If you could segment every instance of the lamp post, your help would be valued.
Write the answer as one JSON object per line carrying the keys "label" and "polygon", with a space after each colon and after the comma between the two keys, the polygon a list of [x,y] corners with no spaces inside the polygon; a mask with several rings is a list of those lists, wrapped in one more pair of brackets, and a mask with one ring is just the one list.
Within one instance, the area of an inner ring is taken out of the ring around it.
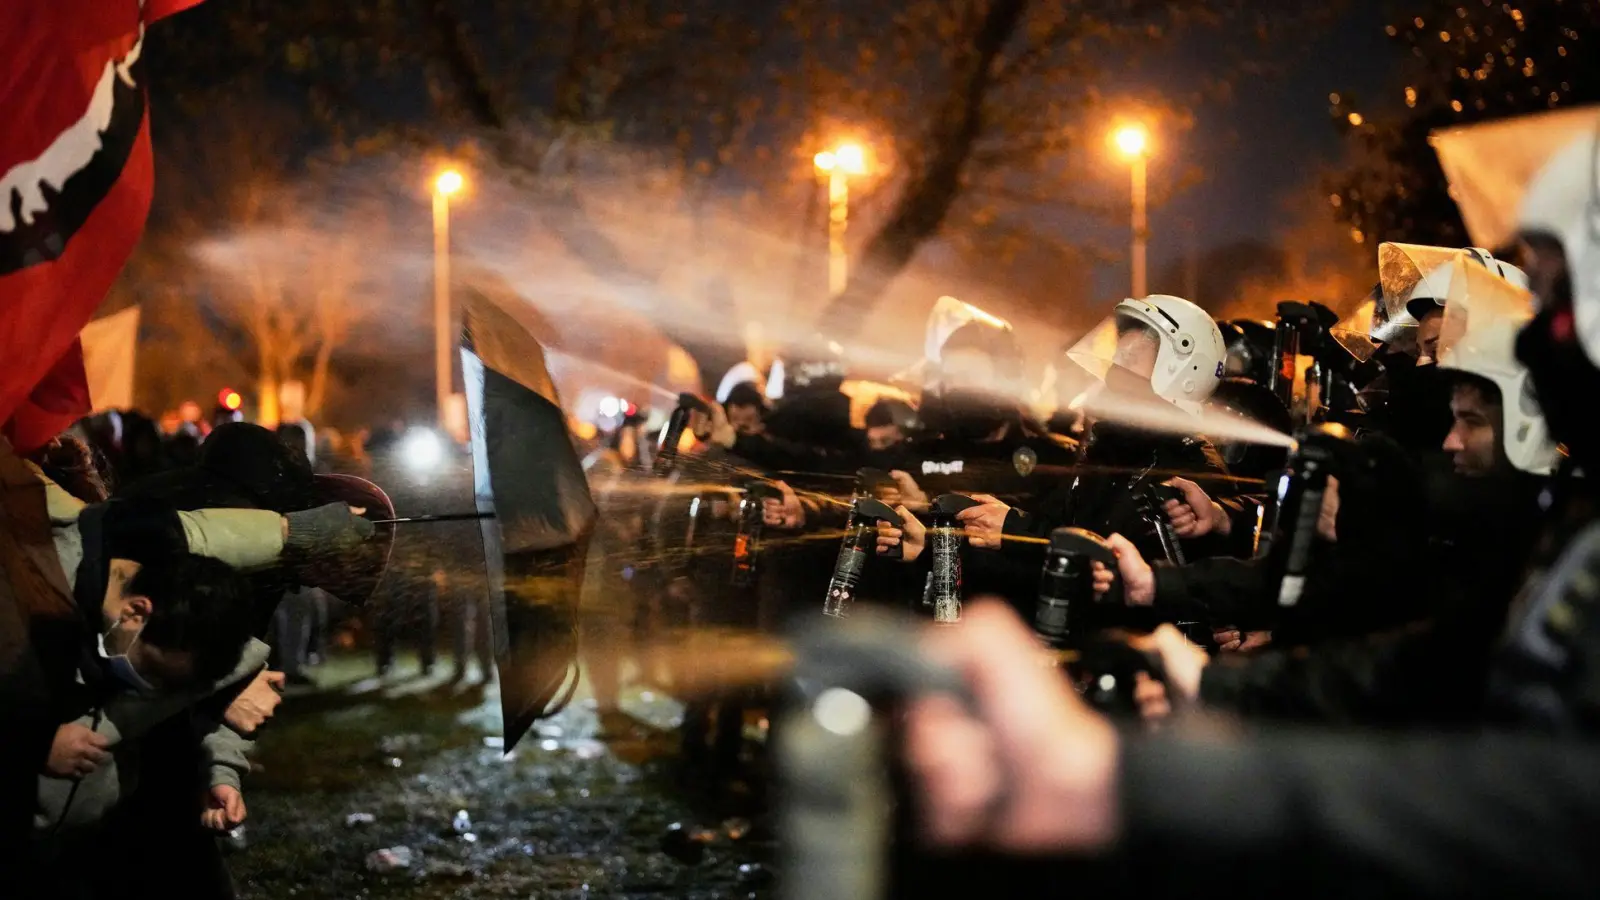
{"label": "lamp post", "polygon": [[820,152],[813,158],[817,173],[827,176],[829,192],[829,283],[830,295],[836,297],[844,292],[848,279],[848,257],[845,240],[847,231],[849,194],[848,181],[850,176],[866,174],[865,151],[858,145],[846,142],[829,151]]}
{"label": "lamp post", "polygon": [[1147,167],[1149,136],[1147,131],[1142,125],[1131,125],[1120,128],[1113,136],[1118,150],[1129,159],[1132,179],[1132,296],[1136,298],[1147,296],[1147,252],[1149,233],[1147,214]]}
{"label": "lamp post", "polygon": [[434,306],[436,405],[438,420],[441,427],[447,426],[447,405],[452,386],[450,355],[450,320],[451,314],[449,252],[449,197],[461,190],[464,183],[462,175],[456,170],[448,169],[438,175],[433,184],[434,263]]}

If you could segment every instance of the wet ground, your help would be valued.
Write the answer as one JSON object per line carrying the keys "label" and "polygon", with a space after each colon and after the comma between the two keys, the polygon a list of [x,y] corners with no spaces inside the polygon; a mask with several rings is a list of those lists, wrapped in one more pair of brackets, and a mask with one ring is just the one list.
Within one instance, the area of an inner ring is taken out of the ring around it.
{"label": "wet ground", "polygon": [[[448,685],[441,677],[421,678],[414,662],[401,661],[395,678],[371,680],[371,661],[351,656],[314,669],[318,689],[294,689],[258,745],[259,770],[245,786],[249,814],[244,848],[230,855],[230,864],[244,900],[390,898],[768,897],[770,843],[738,817],[738,803],[712,802],[680,787],[672,728],[682,711],[670,698],[637,689],[625,695],[622,708],[640,724],[626,738],[600,742],[595,709],[582,690],[571,706],[526,737],[509,756],[502,750],[498,696],[493,687]],[[668,836],[672,824],[683,823],[683,831]]]}

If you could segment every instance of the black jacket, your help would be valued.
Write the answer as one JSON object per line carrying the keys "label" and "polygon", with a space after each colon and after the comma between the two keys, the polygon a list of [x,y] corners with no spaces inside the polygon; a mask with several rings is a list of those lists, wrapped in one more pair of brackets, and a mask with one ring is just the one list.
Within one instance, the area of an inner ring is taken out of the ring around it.
{"label": "black jacket", "polygon": [[[1161,560],[1163,551],[1150,524],[1140,513],[1140,492],[1177,475],[1199,482],[1213,497],[1230,498],[1234,493],[1227,480],[1227,469],[1210,443],[1202,439],[1151,434],[1128,428],[1098,424],[1090,440],[1080,446],[1071,480],[1031,507],[1031,512],[1015,508],[1006,521],[1005,533],[1046,539],[1056,527],[1080,527],[1101,535],[1120,534],[1132,541],[1148,560]],[[1185,550],[1206,557],[1228,546],[1224,541],[1207,538],[1185,544]]]}
{"label": "black jacket", "polygon": [[1194,896],[1201,880],[1220,878],[1229,897],[1448,898],[1466,897],[1591,898],[1600,882],[1600,854],[1594,853],[1594,835],[1600,832],[1600,746],[1582,740],[1504,735],[1417,736],[1400,739],[1319,732],[1284,732],[1234,744],[1175,741],[1130,741],[1123,749],[1119,770],[1123,835],[1119,850],[1130,859],[1160,862],[1126,867],[1132,895],[1148,898]]}
{"label": "black jacket", "polygon": [[[1369,725],[1464,725],[1482,719],[1487,673],[1497,636],[1504,630],[1507,612],[1533,549],[1546,479],[1520,475],[1473,479],[1435,478],[1433,521],[1426,579],[1414,587],[1426,606],[1403,599],[1404,607],[1425,614],[1415,625],[1361,638],[1330,641],[1313,646],[1217,660],[1201,679],[1202,698],[1208,706],[1230,708],[1247,715]],[[1336,610],[1342,599],[1313,589],[1312,597],[1329,599]],[[1362,603],[1372,615],[1381,615],[1384,604]],[[1377,578],[1365,598],[1384,589]],[[1257,575],[1262,565],[1248,564]]]}
{"label": "black jacket", "polygon": [[1433,528],[1422,469],[1404,449],[1379,435],[1362,439],[1358,456],[1362,461],[1339,473],[1338,544],[1315,541],[1311,569],[1304,595],[1291,608],[1278,605],[1280,565],[1271,554],[1258,560],[1210,559],[1179,568],[1156,567],[1156,604],[1170,616],[1196,617],[1214,624],[1273,630],[1276,643],[1294,645],[1372,633],[1427,618],[1430,613],[1430,538]]}
{"label": "black jacket", "polygon": [[[1204,440],[1156,434],[1102,424],[1096,425],[1091,440],[1081,446],[1076,461],[1077,470],[1070,480],[1029,511],[1013,508],[1004,525],[1005,534],[1042,541],[1057,527],[1079,527],[1103,536],[1120,534],[1132,541],[1147,560],[1163,560],[1163,550],[1154,526],[1141,511],[1143,492],[1178,474],[1196,481],[1214,495],[1232,500],[1225,467],[1211,445]],[[1094,605],[1076,616],[1074,629],[1089,633],[1109,626],[1148,630],[1165,619],[1149,609],[1114,609]],[[1007,556],[1025,561],[1035,580],[1028,602],[1028,612],[1037,598],[1037,584],[1045,547],[1024,541],[1008,545]],[[1181,543],[1184,553],[1193,558],[1204,558],[1229,551],[1231,538],[1209,537]]]}
{"label": "black jacket", "polygon": [[[908,471],[931,500],[949,492],[990,494],[1013,506],[1036,503],[1069,476],[1076,459],[1076,447],[1071,441],[1018,422],[999,440],[977,442],[932,435],[900,446],[893,468]],[[1008,545],[1001,550],[964,549],[962,594],[969,598],[990,594],[1006,598],[1026,617],[1031,618],[1037,598],[1044,547],[1026,544]],[[930,566],[927,557],[916,565],[912,588],[920,601],[920,587]]]}

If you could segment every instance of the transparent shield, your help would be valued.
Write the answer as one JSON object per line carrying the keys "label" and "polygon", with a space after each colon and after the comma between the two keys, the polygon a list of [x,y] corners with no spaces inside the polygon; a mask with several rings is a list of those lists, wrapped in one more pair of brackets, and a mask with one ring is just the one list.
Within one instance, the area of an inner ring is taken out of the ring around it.
{"label": "transparent shield", "polygon": [[1514,285],[1483,267],[1467,263],[1463,257],[1452,277],[1439,338],[1437,353],[1440,365],[1448,365],[1455,349],[1470,332],[1479,331],[1498,322],[1523,322],[1533,315],[1534,299],[1530,292]]}
{"label": "transparent shield", "polygon": [[[1118,336],[1117,315],[1107,317],[1081,336],[1065,353],[1065,360],[1073,365],[1067,368],[1080,370],[1096,381],[1103,381],[1117,353]],[[1075,373],[1069,372],[1063,382],[1064,390],[1070,390],[1070,381]]]}
{"label": "transparent shield", "polygon": [[1061,408],[1084,412],[1097,419],[1143,420],[1153,413],[1167,414],[1174,408],[1155,394],[1150,382],[1160,345],[1160,338],[1155,330],[1136,316],[1119,311],[1107,316],[1079,338],[1066,352],[1056,366],[1055,393]]}
{"label": "transparent shield", "polygon": [[1432,300],[1441,306],[1447,298],[1455,262],[1466,257],[1461,249],[1397,243],[1385,243],[1379,246],[1379,299],[1374,312],[1370,334],[1372,339],[1392,344],[1403,344],[1413,337],[1418,315],[1413,307],[1413,301]]}
{"label": "transparent shield", "polygon": [[1354,357],[1363,362],[1369,360],[1377,351],[1378,347],[1371,335],[1373,320],[1377,306],[1377,300],[1373,298],[1364,303],[1345,319],[1330,329],[1330,336]]}
{"label": "transparent shield", "polygon": [[939,298],[929,316],[925,339],[925,357],[927,361],[937,363],[940,358],[940,349],[948,338],[959,328],[974,321],[982,322],[996,328],[1010,330],[1012,326],[1005,320],[991,314],[978,307],[951,296],[944,296]]}

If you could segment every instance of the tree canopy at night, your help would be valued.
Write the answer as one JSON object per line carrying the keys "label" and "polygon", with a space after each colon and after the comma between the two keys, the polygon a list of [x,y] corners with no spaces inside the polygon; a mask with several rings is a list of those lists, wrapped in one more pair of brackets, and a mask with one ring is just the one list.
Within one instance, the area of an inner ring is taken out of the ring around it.
{"label": "tree canopy at night", "polygon": [[1453,246],[1465,245],[1469,240],[1428,137],[1436,129],[1600,101],[1600,4],[1592,0],[1540,0],[1520,3],[1495,0],[1427,0],[1398,3],[1388,31],[1398,50],[1410,56],[1403,91],[1404,109],[1387,115],[1378,103],[1367,109],[1353,97],[1332,95],[1332,113],[1348,133],[1354,156],[1351,166],[1330,180],[1330,200],[1355,240],[1373,243],[1395,240]]}
{"label": "tree canopy at night", "polygon": [[[1068,4],[1030,0],[917,0],[888,6],[826,0],[745,4],[720,0],[540,0],[534,3],[394,3],[355,0],[336,4],[219,3],[203,5],[163,37],[178,51],[160,56],[158,88],[185,101],[172,110],[192,123],[208,110],[249,108],[260,97],[307,110],[306,141],[345,155],[402,147],[481,156],[486,163],[520,172],[528,190],[559,201],[565,218],[552,231],[589,269],[660,294],[659,280],[629,257],[586,210],[582,187],[573,176],[609,154],[677,173],[688,207],[705,197],[707,182],[727,175],[749,185],[812,181],[811,154],[843,136],[865,141],[881,161],[881,212],[862,224],[851,284],[821,319],[843,337],[928,240],[955,232],[1004,232],[1041,205],[1082,206],[1084,175],[1071,169],[1070,153],[1102,138],[1110,116],[1136,110],[1181,131],[1185,109],[1259,65],[1269,40],[1326,4],[1279,3],[1264,11],[1243,0],[1083,0]],[[1191,79],[1188,92],[1157,94],[1139,87],[1141,65],[1159,65],[1180,43],[1203,36],[1214,62],[1211,77]],[[672,297],[687,309],[701,299]]]}

